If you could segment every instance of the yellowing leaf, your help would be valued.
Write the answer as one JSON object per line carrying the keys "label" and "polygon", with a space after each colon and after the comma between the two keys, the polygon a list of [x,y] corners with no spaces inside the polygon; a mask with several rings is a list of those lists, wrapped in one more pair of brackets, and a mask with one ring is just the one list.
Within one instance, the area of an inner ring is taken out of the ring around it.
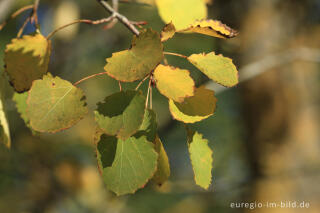
{"label": "yellowing leaf", "polygon": [[158,8],[158,11],[162,19],[165,23],[169,23],[172,22],[178,31],[179,30],[184,29],[188,27],[189,25],[197,20],[199,20],[207,18],[207,10],[205,0],[156,0],[156,4]]}
{"label": "yellowing leaf", "polygon": [[10,134],[9,127],[5,113],[2,101],[1,93],[0,95],[0,145],[2,144],[9,148],[11,147],[11,139]]}
{"label": "yellowing leaf", "polygon": [[161,185],[167,181],[170,175],[170,166],[167,154],[159,137],[157,135],[155,142],[155,149],[158,154],[158,159],[157,170],[155,174],[154,173],[153,181],[159,185]]}
{"label": "yellowing leaf", "polygon": [[155,141],[157,130],[156,115],[154,111],[150,109],[146,109],[148,110],[145,110],[144,118],[139,130],[140,131],[136,134],[143,134],[147,136],[148,141],[153,142]]}
{"label": "yellowing leaf", "polygon": [[212,52],[208,54],[194,54],[188,57],[188,60],[202,72],[214,81],[224,86],[230,87],[234,86],[239,83],[238,77],[238,73],[237,69],[230,58],[223,57],[222,55],[217,55],[216,56],[214,52]]}
{"label": "yellowing leaf", "polygon": [[149,142],[144,135],[137,137],[133,136],[125,140],[119,139],[113,136],[102,135],[97,145],[97,155],[99,167],[101,169],[104,182],[108,189],[114,192],[118,195],[122,195],[132,193],[141,188],[153,177],[157,167],[158,154],[155,152],[153,143]]}
{"label": "yellowing leaf", "polygon": [[171,38],[175,35],[176,30],[174,25],[173,25],[171,21],[169,24],[165,25],[165,26],[162,31],[161,34],[161,41],[164,42]]}
{"label": "yellowing leaf", "polygon": [[191,24],[191,25],[184,29],[179,31],[179,32],[186,33],[198,33],[207,35],[220,38],[232,38],[238,35],[238,32],[232,29],[226,25],[221,23],[220,21],[214,20],[202,20],[200,21],[196,21]]}
{"label": "yellowing leaf", "polygon": [[185,98],[183,102],[181,103],[174,102],[173,100],[169,100],[169,108],[172,115],[175,119],[181,121],[185,123],[193,123],[198,122],[207,118],[213,114],[215,110],[217,100],[214,95],[214,91],[209,90],[204,87],[200,87],[195,90],[195,94],[191,97]]}
{"label": "yellowing leaf", "polygon": [[138,131],[143,121],[144,116],[145,112],[145,98],[140,92],[128,90],[129,91],[124,91],[113,94],[107,97],[103,103],[98,103],[98,107],[95,113],[95,119],[99,126],[106,134],[118,137],[125,140],[126,139]]}
{"label": "yellowing leaf", "polygon": [[169,98],[177,102],[182,102],[186,97],[193,96],[194,94],[194,88],[195,84],[193,80],[190,76],[190,74],[188,70],[179,69],[174,67],[166,66],[160,64],[155,70],[154,73],[154,78],[156,81],[157,88],[159,89],[160,93]]}
{"label": "yellowing leaf", "polygon": [[131,49],[119,52],[113,54],[111,58],[106,59],[107,63],[104,68],[108,75],[117,80],[125,82],[131,82],[142,79],[147,75],[162,61],[163,57],[163,46],[160,39],[160,35],[156,32],[150,29],[141,32],[138,37],[134,36]]}
{"label": "yellowing leaf", "polygon": [[7,72],[11,82],[17,92],[21,92],[29,90],[33,81],[42,77],[47,71],[50,58],[51,48],[51,42],[44,37],[40,33],[33,36],[29,35],[22,36],[24,37],[20,39],[13,39],[11,43],[7,45],[5,52],[5,56],[6,72]]}
{"label": "yellowing leaf", "polygon": [[188,131],[188,144],[190,157],[194,173],[195,180],[196,184],[200,186],[205,189],[209,189],[208,188],[211,182],[212,174],[211,176],[212,164],[213,161],[212,156],[212,151],[208,145],[208,140],[204,139],[202,135],[197,132],[194,132],[190,130],[186,130]]}
{"label": "yellowing leaf", "polygon": [[54,133],[71,127],[85,116],[88,110],[85,101],[85,97],[81,89],[74,86],[69,82],[58,77],[52,77],[50,73],[44,76],[42,80],[35,80],[29,92],[29,96],[27,100],[27,116],[30,120],[30,124],[33,129],[40,132],[49,132]]}

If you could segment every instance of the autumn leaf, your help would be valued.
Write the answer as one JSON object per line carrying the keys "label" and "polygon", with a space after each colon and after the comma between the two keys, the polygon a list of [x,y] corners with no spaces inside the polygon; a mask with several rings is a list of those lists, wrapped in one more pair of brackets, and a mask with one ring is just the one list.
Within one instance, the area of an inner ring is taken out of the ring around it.
{"label": "autumn leaf", "polygon": [[153,142],[155,141],[157,130],[157,126],[156,115],[154,111],[150,109],[146,109],[145,112],[143,121],[139,129],[139,132],[136,134],[143,134],[147,136],[148,141]]}
{"label": "autumn leaf", "polygon": [[190,72],[187,70],[185,70],[169,66],[161,65],[161,64],[155,69],[154,74],[154,78],[156,81],[156,85],[161,94],[177,102],[181,102],[185,99],[183,98],[189,97],[194,95],[194,88],[195,84],[193,80],[190,76]]}
{"label": "autumn leaf", "polygon": [[202,135],[189,129],[187,129],[188,135],[188,147],[191,161],[194,173],[195,183],[205,189],[209,189],[208,188],[211,182],[212,177],[211,173],[212,167],[212,151],[208,145],[208,140],[204,139]]}
{"label": "autumn leaf", "polygon": [[187,0],[189,1],[183,0],[156,0],[156,3],[158,10],[160,16],[165,23],[169,23],[172,22],[178,31],[187,28],[189,25],[197,20],[199,20],[207,18],[207,11],[206,2],[203,0]]}
{"label": "autumn leaf", "polygon": [[145,97],[141,93],[137,91],[128,90],[113,94],[105,98],[104,103],[98,103],[98,107],[95,113],[95,119],[99,126],[104,132],[104,133],[109,135],[116,136],[124,140],[126,139],[138,131],[143,121],[145,110]]}
{"label": "autumn leaf", "polygon": [[194,54],[188,57],[188,60],[202,72],[214,81],[224,86],[229,87],[235,86],[239,82],[238,77],[238,72],[236,66],[235,66],[230,58],[224,57],[221,55],[217,55],[213,52],[212,52],[208,54]]}
{"label": "autumn leaf", "polygon": [[26,35],[21,38],[13,39],[6,47],[4,60],[5,62],[6,71],[14,88],[18,92],[23,92],[29,90],[33,81],[42,77],[47,71],[50,58],[51,48],[51,42],[44,37],[40,33],[33,35]]}
{"label": "autumn leaf", "polygon": [[173,100],[169,100],[169,108],[172,115],[175,119],[181,121],[185,123],[193,123],[198,122],[205,119],[209,117],[214,113],[216,106],[217,99],[216,99],[214,95],[214,91],[209,90],[204,87],[200,87],[195,90],[195,94],[191,97],[185,98],[183,102],[181,103],[174,102]]}
{"label": "autumn leaf", "polygon": [[147,75],[162,61],[163,57],[163,46],[161,42],[159,33],[156,32],[150,29],[148,29],[141,32],[139,36],[134,36],[131,49],[118,52],[113,54],[111,58],[106,59],[107,63],[104,68],[108,75],[117,80],[125,82],[131,82],[142,79]]}
{"label": "autumn leaf", "polygon": [[11,146],[11,140],[9,128],[8,122],[6,116],[4,109],[4,107],[2,101],[1,92],[0,95],[0,146],[1,144],[8,148],[12,147]]}
{"label": "autumn leaf", "polygon": [[167,154],[159,137],[157,135],[155,142],[155,149],[158,154],[158,157],[157,170],[152,180],[157,184],[161,186],[163,184],[167,181],[170,175],[170,166]]}
{"label": "autumn leaf", "polygon": [[138,137],[131,136],[125,140],[120,139],[113,136],[102,135],[97,143],[97,155],[99,167],[102,173],[102,176],[107,188],[118,195],[133,193],[140,188],[143,188],[148,181],[152,178],[156,170],[158,155],[154,149],[154,145],[147,140],[146,136],[142,135]]}
{"label": "autumn leaf", "polygon": [[44,76],[43,79],[34,81],[32,86],[29,92],[29,96],[27,100],[27,116],[30,120],[30,124],[33,129],[40,132],[47,132],[54,133],[69,128],[75,124],[86,115],[88,110],[85,101],[85,97],[81,89],[74,86],[69,82],[58,77],[53,77],[50,73]]}
{"label": "autumn leaf", "polygon": [[165,26],[161,32],[161,41],[164,42],[168,40],[174,36],[176,31],[175,27],[172,23],[171,21],[169,24],[165,25]]}

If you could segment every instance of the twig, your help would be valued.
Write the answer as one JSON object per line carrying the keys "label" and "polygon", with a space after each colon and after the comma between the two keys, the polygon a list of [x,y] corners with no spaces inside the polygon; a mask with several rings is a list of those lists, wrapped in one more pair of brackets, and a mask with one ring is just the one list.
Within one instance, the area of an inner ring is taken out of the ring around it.
{"label": "twig", "polygon": [[168,52],[162,52],[166,55],[171,55],[176,56],[187,59],[188,57],[184,55],[176,53]]}
{"label": "twig", "polygon": [[47,39],[49,39],[59,31],[65,28],[75,24],[82,23],[94,25],[96,25],[104,23],[111,21],[115,17],[111,16],[110,17],[103,19],[92,21],[94,20],[81,19],[83,20],[77,20],[70,23],[64,25],[58,28],[52,32],[47,36]]}
{"label": "twig", "polygon": [[110,13],[114,16],[121,22],[132,32],[136,35],[139,35],[139,32],[137,28],[124,16],[116,11],[104,0],[97,0],[100,5],[104,8]]}
{"label": "twig", "polygon": [[37,29],[39,29],[38,13],[38,9],[40,1],[41,0],[35,0],[33,10],[31,19],[31,23],[34,23]]}
{"label": "twig", "polygon": [[86,77],[80,80],[73,84],[75,86],[81,83],[82,83],[82,82],[95,77],[98,76],[106,74],[106,72],[100,72],[102,73],[97,73]]}
{"label": "twig", "polygon": [[150,75],[148,75],[142,80],[141,80],[135,89],[137,91],[142,84],[146,79],[150,77]]}
{"label": "twig", "polygon": [[6,20],[0,25],[0,31],[5,27],[9,20],[16,18],[17,16],[26,11],[33,8],[35,6],[33,5],[28,5],[26,6],[21,8],[16,11]]}
{"label": "twig", "polygon": [[20,38],[26,26],[31,19],[31,17],[28,17],[25,21],[22,26],[19,30],[19,31],[17,35],[18,38]]}

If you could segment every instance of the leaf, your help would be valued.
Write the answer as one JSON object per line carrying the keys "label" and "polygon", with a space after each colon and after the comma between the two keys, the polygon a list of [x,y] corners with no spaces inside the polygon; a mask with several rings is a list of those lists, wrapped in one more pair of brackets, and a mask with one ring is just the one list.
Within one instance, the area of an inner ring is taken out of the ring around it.
{"label": "leaf", "polygon": [[193,96],[194,94],[194,88],[195,84],[193,80],[190,76],[189,70],[185,70],[169,66],[165,66],[160,64],[155,70],[154,73],[154,78],[156,81],[156,85],[160,92],[162,94],[170,99],[171,99],[177,102],[182,102],[186,97]]}
{"label": "leaf", "polygon": [[8,122],[5,113],[2,101],[1,93],[0,95],[0,145],[2,144],[9,148],[11,147],[11,143],[10,132]]}
{"label": "leaf", "polygon": [[228,38],[232,38],[238,35],[238,32],[232,29],[226,25],[221,23],[220,21],[214,20],[203,20],[199,21],[196,21],[186,28],[179,31],[179,32],[184,33],[198,33],[207,35],[220,38],[224,38],[224,39]]}
{"label": "leaf", "polygon": [[150,29],[146,29],[140,33],[139,37],[134,36],[131,49],[119,52],[113,54],[111,58],[106,59],[107,63],[104,68],[108,75],[117,80],[125,82],[131,82],[142,79],[147,75],[162,61],[163,57],[163,46],[160,39],[160,35],[156,32]]}
{"label": "leaf", "polygon": [[29,96],[27,100],[27,116],[30,120],[30,124],[33,129],[40,132],[47,132],[54,133],[69,128],[75,124],[86,115],[88,110],[85,101],[85,97],[81,89],[74,86],[69,82],[58,77],[53,77],[50,73],[44,76],[42,80],[35,80],[29,92]]}
{"label": "leaf", "polygon": [[188,129],[187,128],[188,134],[188,147],[191,161],[194,173],[195,180],[196,184],[200,186],[205,189],[209,189],[208,188],[211,182],[212,174],[211,176],[212,164],[212,151],[208,145],[208,140],[204,139],[202,135],[197,132],[194,132]]}
{"label": "leaf", "polygon": [[154,174],[153,181],[159,185],[161,186],[161,185],[167,181],[170,175],[170,166],[167,154],[159,137],[157,135],[155,142],[155,149],[158,154],[158,158],[157,169],[156,173]]}
{"label": "leaf", "polygon": [[29,123],[30,121],[27,115],[27,104],[28,92],[23,92],[25,93],[14,93],[13,97],[13,101],[15,101],[17,110],[20,114],[21,117],[24,121],[27,126],[29,126]]}
{"label": "leaf", "polygon": [[44,37],[40,34],[33,35],[35,36],[27,35],[24,36],[20,39],[13,39],[6,47],[4,60],[5,62],[6,71],[14,88],[18,92],[23,92],[29,90],[33,81],[42,77],[47,71],[50,58],[51,50],[51,42]]}
{"label": "leaf", "polygon": [[116,93],[106,97],[103,103],[98,103],[98,107],[95,113],[95,119],[99,126],[104,132],[104,133],[109,135],[116,136],[124,140],[126,139],[138,131],[143,121],[145,110],[145,98],[140,92],[136,91],[129,90]]}
{"label": "leaf", "polygon": [[170,99],[169,102],[169,108],[172,115],[175,119],[181,121],[185,123],[193,123],[198,122],[205,119],[209,117],[214,113],[216,106],[217,99],[214,95],[214,91],[209,90],[204,87],[200,87],[195,90],[195,92],[194,96],[183,99],[185,100],[181,103],[177,103]]}
{"label": "leaf", "polygon": [[140,188],[142,188],[155,173],[157,166],[157,160],[158,156],[154,149],[154,145],[146,139],[146,136],[135,137],[131,137],[125,140],[120,139],[113,136],[102,135],[100,140],[97,144],[97,155],[99,167],[101,168],[103,179],[108,189],[114,192],[118,195],[133,193]]}
{"label": "leaf", "polygon": [[217,55],[216,56],[214,52],[212,52],[208,54],[194,54],[188,57],[188,60],[202,72],[214,81],[224,86],[229,87],[235,86],[239,82],[238,77],[238,72],[236,66],[235,66],[230,58],[224,57],[221,55]]}
{"label": "leaf", "polygon": [[174,36],[176,31],[175,27],[172,23],[171,21],[169,24],[165,25],[165,26],[162,31],[161,34],[161,41],[164,42],[168,40]]}
{"label": "leaf", "polygon": [[147,136],[148,141],[153,142],[155,141],[157,130],[156,115],[154,111],[150,109],[146,109],[148,110],[145,110],[144,118],[141,126],[138,133],[135,135],[140,134],[142,134]]}
{"label": "leaf", "polygon": [[197,20],[199,20],[207,18],[207,11],[206,4],[204,0],[187,0],[189,1],[183,0],[156,0],[156,6],[157,4],[159,14],[164,22],[169,24],[172,20],[172,22],[178,31],[179,30],[187,28],[189,25]]}

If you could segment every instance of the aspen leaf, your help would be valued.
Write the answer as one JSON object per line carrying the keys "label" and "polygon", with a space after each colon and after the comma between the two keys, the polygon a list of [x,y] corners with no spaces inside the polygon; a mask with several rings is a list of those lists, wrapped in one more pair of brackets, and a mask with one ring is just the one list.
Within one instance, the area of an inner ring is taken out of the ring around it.
{"label": "aspen leaf", "polygon": [[188,133],[188,147],[191,161],[194,173],[195,183],[205,189],[209,189],[208,188],[211,182],[212,176],[211,172],[213,159],[212,158],[212,151],[208,145],[208,140],[204,139],[202,135],[197,132],[193,132],[192,130],[187,129]]}
{"label": "aspen leaf", "polygon": [[8,148],[12,147],[11,146],[11,140],[9,128],[8,122],[6,117],[2,101],[1,93],[0,95],[0,146],[1,144]]}
{"label": "aspen leaf", "polygon": [[18,111],[21,117],[24,121],[27,126],[29,126],[29,121],[30,121],[27,114],[27,104],[28,92],[23,92],[25,93],[14,93],[13,98],[13,100],[16,104],[17,111]]}
{"label": "aspen leaf", "polygon": [[160,16],[165,23],[169,23],[172,22],[178,31],[179,30],[184,29],[188,27],[189,25],[197,20],[199,20],[207,18],[207,11],[206,4],[204,0],[187,0],[189,1],[183,0],[156,0],[156,3],[158,10]]}
{"label": "aspen leaf", "polygon": [[239,82],[238,77],[238,72],[236,66],[235,66],[230,58],[224,57],[221,55],[217,55],[216,56],[214,52],[212,52],[208,54],[194,54],[188,57],[188,60],[202,72],[214,81],[224,86],[229,87],[235,86]]}
{"label": "aspen leaf", "polygon": [[33,81],[42,77],[47,71],[50,58],[51,48],[51,42],[39,33],[34,35],[26,35],[21,38],[12,40],[11,43],[6,46],[4,61],[5,61],[6,69],[5,69],[10,79],[11,83],[17,92],[23,92],[29,90]]}
{"label": "aspen leaf", "polygon": [[74,86],[69,82],[58,77],[54,77],[50,74],[43,76],[43,79],[34,81],[30,90],[27,102],[27,116],[30,120],[30,124],[33,129],[40,132],[47,132],[54,133],[69,128],[75,124],[86,115],[88,110],[85,101],[85,97],[81,89]]}
{"label": "aspen leaf", "polygon": [[95,112],[95,119],[101,129],[108,135],[116,136],[124,140],[126,139],[138,131],[143,121],[145,110],[145,97],[141,93],[137,91],[128,90],[113,94],[105,98],[104,103],[99,103],[96,111]]}
{"label": "aspen leaf", "polygon": [[185,100],[181,103],[177,103],[170,99],[169,102],[169,108],[172,115],[175,119],[181,121],[185,123],[193,123],[198,122],[205,119],[209,117],[214,113],[216,106],[217,99],[214,95],[214,91],[209,90],[204,87],[200,87],[195,90],[195,92],[194,96],[183,99]]}
{"label": "aspen leaf", "polygon": [[158,155],[154,149],[154,144],[148,141],[146,137],[142,135],[138,137],[131,136],[125,140],[120,139],[113,136],[102,135],[97,145],[97,152],[98,164],[101,171],[104,182],[107,188],[118,195],[133,193],[140,188],[143,188],[148,181],[152,178],[156,170]]}
{"label": "aspen leaf", "polygon": [[162,94],[170,99],[171,99],[177,102],[181,102],[185,99],[183,98],[189,97],[194,95],[194,88],[195,84],[193,80],[190,76],[189,70],[185,70],[169,66],[165,66],[160,64],[155,70],[154,73],[154,78],[156,81],[156,85],[160,92]]}
{"label": "aspen leaf", "polygon": [[118,52],[113,54],[111,58],[106,59],[107,63],[104,68],[108,75],[113,78],[119,81],[127,82],[131,82],[142,79],[147,75],[162,61],[163,57],[163,46],[161,42],[159,33],[156,32],[150,29],[148,29],[141,32],[139,36],[134,36],[131,49]]}
{"label": "aspen leaf", "polygon": [[203,34],[215,37],[227,39],[225,38],[232,38],[238,35],[238,32],[232,29],[226,25],[221,23],[220,21],[214,20],[202,20],[200,21],[196,21],[193,23],[188,27],[184,29],[179,31],[179,32],[184,33],[196,33]]}
{"label": "aspen leaf", "polygon": [[153,181],[160,186],[167,181],[170,175],[170,166],[167,154],[159,137],[157,135],[155,142],[155,149],[158,154],[158,158],[157,169],[156,173],[154,174]]}
{"label": "aspen leaf", "polygon": [[154,111],[150,109],[146,109],[145,111],[144,118],[138,133],[136,134],[143,134],[147,136],[148,141],[152,142],[155,141],[157,129],[156,116],[155,112]]}
{"label": "aspen leaf", "polygon": [[171,21],[169,24],[165,25],[165,26],[162,31],[161,34],[161,41],[164,42],[168,40],[174,36],[176,31],[175,27],[172,23]]}

